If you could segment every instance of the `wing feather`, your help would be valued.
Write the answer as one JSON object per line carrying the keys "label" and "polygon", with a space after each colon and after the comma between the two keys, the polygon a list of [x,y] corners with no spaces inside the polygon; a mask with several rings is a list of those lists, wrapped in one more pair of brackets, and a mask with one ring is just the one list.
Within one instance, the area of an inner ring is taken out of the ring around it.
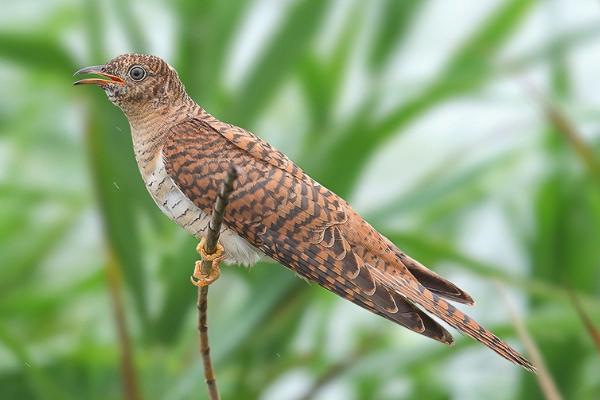
{"label": "wing feather", "polygon": [[162,149],[167,171],[178,186],[193,203],[206,212],[210,212],[219,187],[230,164],[234,163],[240,171],[224,217],[225,224],[266,254],[294,271],[358,305],[414,331],[445,343],[452,343],[451,335],[415,305],[419,305],[454,327],[481,342],[504,357],[527,368],[532,368],[531,364],[505,343],[444,300],[440,296],[472,304],[470,296],[455,286],[406,256],[351,209],[347,203],[306,175],[292,162],[265,142],[244,130],[221,123],[215,128],[215,120],[206,121],[191,119],[173,127]]}

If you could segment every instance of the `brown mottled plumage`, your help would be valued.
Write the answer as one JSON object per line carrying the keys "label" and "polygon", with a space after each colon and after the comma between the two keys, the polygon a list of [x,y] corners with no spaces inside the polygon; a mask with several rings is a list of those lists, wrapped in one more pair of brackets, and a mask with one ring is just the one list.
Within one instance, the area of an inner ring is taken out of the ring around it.
{"label": "brown mottled plumage", "polygon": [[77,73],[94,73],[108,79],[83,79],[76,84],[93,83],[103,88],[111,101],[123,110],[130,122],[136,158],[148,190],[159,207],[172,219],[198,238],[202,237],[219,186],[232,162],[239,171],[225,216],[221,240],[229,261],[250,265],[264,255],[272,258],[299,274],[362,307],[416,332],[448,344],[453,342],[451,335],[419,307],[489,347],[503,357],[530,370],[534,369],[531,363],[500,339],[450,304],[446,299],[472,305],[473,301],[468,294],[406,255],[365,221],[342,199],[312,179],[283,154],[255,135],[241,128],[219,121],[195,103],[186,93],[174,69],[161,59],[149,55],[126,54],[112,60],[103,66],[84,68]]}

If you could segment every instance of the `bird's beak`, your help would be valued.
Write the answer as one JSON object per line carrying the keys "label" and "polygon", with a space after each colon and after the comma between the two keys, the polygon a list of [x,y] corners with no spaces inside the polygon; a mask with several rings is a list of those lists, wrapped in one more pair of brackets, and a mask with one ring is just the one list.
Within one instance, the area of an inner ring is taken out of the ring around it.
{"label": "bird's beak", "polygon": [[107,79],[94,78],[90,78],[78,80],[73,85],[88,84],[95,84],[100,86],[105,85],[109,83],[115,83],[120,85],[124,85],[125,81],[121,78],[115,75],[110,74],[102,71],[103,65],[95,66],[85,67],[80,69],[74,73],[74,76],[84,74],[91,74],[98,75]]}

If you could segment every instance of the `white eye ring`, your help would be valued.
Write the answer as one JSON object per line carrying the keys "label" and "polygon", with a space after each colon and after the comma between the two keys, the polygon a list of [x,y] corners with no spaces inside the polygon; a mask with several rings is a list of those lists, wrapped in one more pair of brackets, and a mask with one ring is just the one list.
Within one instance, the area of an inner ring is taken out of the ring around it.
{"label": "white eye ring", "polygon": [[135,81],[139,81],[143,80],[146,76],[147,75],[146,71],[143,67],[136,65],[132,67],[131,67],[128,73],[131,79]]}

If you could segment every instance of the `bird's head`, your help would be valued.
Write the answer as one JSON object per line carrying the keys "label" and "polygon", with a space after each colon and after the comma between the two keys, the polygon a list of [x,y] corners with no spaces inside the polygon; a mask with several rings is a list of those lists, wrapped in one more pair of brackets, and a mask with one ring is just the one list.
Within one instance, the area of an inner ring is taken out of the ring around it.
{"label": "bird's head", "polygon": [[105,64],[83,68],[77,71],[74,75],[92,74],[100,77],[82,79],[75,82],[74,85],[94,84],[103,89],[111,102],[120,107],[128,117],[138,114],[151,111],[158,108],[171,105],[179,99],[186,97],[185,90],[176,72],[168,63],[156,56],[137,54],[124,54],[114,58]]}

